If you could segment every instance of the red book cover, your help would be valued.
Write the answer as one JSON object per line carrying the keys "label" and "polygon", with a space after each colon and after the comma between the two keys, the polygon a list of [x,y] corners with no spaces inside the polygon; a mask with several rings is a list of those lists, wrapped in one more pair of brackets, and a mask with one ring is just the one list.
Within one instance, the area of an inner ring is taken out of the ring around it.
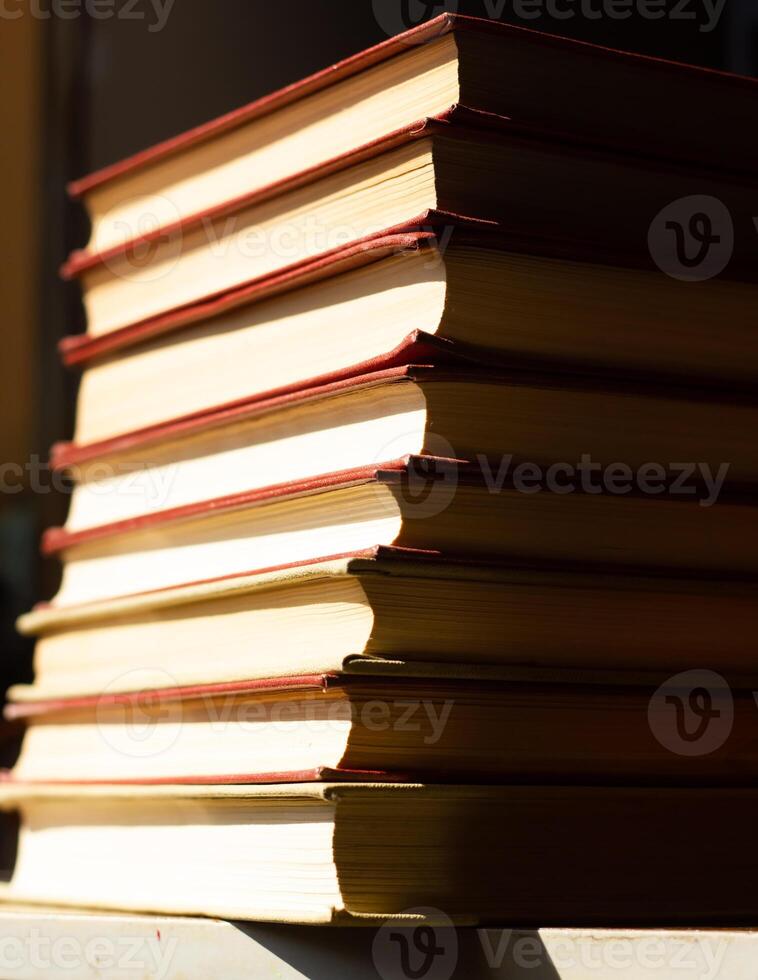
{"label": "red book cover", "polygon": [[[405,343],[380,363],[360,366],[360,374],[344,376],[338,374],[312,379],[303,387],[295,386],[266,393],[251,398],[214,407],[209,410],[177,418],[102,441],[85,445],[68,442],[58,442],[51,449],[51,465],[56,470],[62,470],[95,459],[114,455],[248,419],[295,404],[317,401],[341,392],[357,390],[392,381],[412,380],[432,371],[439,377],[446,377],[444,368],[436,369],[429,365],[395,363],[404,358],[415,359],[413,355],[429,353],[435,360],[444,358],[447,353],[444,341],[417,332],[407,338]],[[460,379],[466,377],[489,377],[486,371],[468,375],[454,369],[446,375]],[[378,368],[364,372],[364,368]],[[424,348],[428,341],[428,353]]]}

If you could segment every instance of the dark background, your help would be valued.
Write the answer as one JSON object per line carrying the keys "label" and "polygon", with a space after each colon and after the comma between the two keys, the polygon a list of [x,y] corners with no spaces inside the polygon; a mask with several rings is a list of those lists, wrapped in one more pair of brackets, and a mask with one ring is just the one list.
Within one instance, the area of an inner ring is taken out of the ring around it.
{"label": "dark background", "polygon": [[[502,20],[610,46],[758,75],[758,4],[753,0],[729,0],[715,30],[708,31],[703,0],[671,0],[664,19],[594,17],[591,13],[556,22],[546,16],[525,20],[513,15],[518,1],[475,0],[443,3],[397,0],[175,0],[162,30],[156,30],[155,0],[130,0],[133,19],[50,16],[52,0],[38,3],[35,17],[17,0],[5,0],[1,8],[15,17],[0,17],[0,122],[3,134],[0,174],[3,222],[0,293],[3,352],[0,362],[0,462],[21,464],[46,457],[50,444],[71,434],[75,379],[61,370],[54,347],[62,335],[84,329],[76,287],[59,282],[56,271],[70,249],[86,242],[86,223],[79,207],[66,201],[65,182],[266,93],[385,38],[405,20],[407,26],[448,9],[484,17],[498,10]],[[63,494],[40,492],[45,472],[35,490],[28,479],[4,479],[0,502],[0,634],[4,646],[0,685],[30,676],[30,644],[14,635],[13,622],[18,613],[55,591],[57,568],[37,561],[37,539],[42,527],[65,519],[66,498]],[[680,112],[697,117],[697,104],[683,104]],[[601,0],[584,0],[597,10]],[[677,6],[685,19],[672,17]]]}

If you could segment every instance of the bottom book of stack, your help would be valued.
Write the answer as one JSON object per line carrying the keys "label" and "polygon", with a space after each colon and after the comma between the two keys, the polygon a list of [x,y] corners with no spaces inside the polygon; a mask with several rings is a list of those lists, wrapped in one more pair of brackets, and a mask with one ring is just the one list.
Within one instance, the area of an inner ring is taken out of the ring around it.
{"label": "bottom book of stack", "polygon": [[13,901],[305,923],[369,923],[395,916],[410,919],[444,917],[463,923],[651,925],[655,923],[705,925],[755,923],[758,907],[754,885],[758,864],[753,843],[758,810],[758,791],[726,789],[425,785],[364,782],[251,786],[118,787],[6,786],[2,805],[21,810],[21,829],[16,869],[2,896]]}

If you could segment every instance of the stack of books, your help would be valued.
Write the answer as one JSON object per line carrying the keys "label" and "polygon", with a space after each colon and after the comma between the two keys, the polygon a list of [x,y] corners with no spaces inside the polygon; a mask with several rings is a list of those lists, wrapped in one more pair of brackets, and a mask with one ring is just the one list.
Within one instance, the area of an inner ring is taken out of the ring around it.
{"label": "stack of books", "polygon": [[[758,615],[758,512],[749,495],[758,480],[755,294],[749,271],[758,151],[745,120],[758,104],[754,82],[610,51],[488,22],[446,15],[313,77],[76,184],[92,216],[92,241],[64,270],[82,282],[89,332],[62,343],[64,361],[83,368],[75,441],[54,448],[54,464],[76,478],[66,527],[47,531],[43,548],[64,561],[60,592],[21,621],[38,638],[33,685],[12,689],[7,714],[28,724],[20,759],[2,789],[2,805],[22,813],[17,864],[6,893],[15,901],[309,923],[435,919],[550,925],[755,921],[756,746],[750,680]],[[706,278],[692,254],[728,243],[722,213],[733,216],[724,273]]]}

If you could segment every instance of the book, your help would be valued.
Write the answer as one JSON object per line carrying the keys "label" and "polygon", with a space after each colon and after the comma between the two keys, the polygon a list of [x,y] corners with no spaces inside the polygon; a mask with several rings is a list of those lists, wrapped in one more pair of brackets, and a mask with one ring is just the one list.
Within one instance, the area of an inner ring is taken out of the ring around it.
{"label": "book", "polygon": [[253,399],[265,400],[404,364],[450,363],[472,370],[484,368],[568,376],[606,375],[618,384],[626,377],[637,378],[640,390],[698,383],[701,390],[749,388],[758,376],[758,355],[754,354],[753,285],[714,279],[694,286],[665,276],[593,262],[514,253],[483,237],[440,239],[419,233],[376,240],[299,274],[227,295],[216,303],[174,313],[118,338],[71,338],[63,353],[70,364],[84,367],[77,407],[75,443],[85,447]]}
{"label": "book", "polygon": [[[19,783],[244,784],[367,779],[423,781],[437,783],[569,782],[640,783],[706,780],[716,783],[750,783],[758,759],[752,731],[755,705],[751,691],[731,693],[732,727],[730,738],[711,752],[688,755],[674,751],[673,698],[686,704],[693,687],[671,680],[656,698],[656,683],[625,678],[511,682],[496,678],[394,676],[318,675],[119,694],[101,694],[55,701],[10,703],[5,717],[26,722],[23,747],[9,777]],[[669,742],[659,734],[671,730]]]}
{"label": "book", "polygon": [[[523,926],[654,925],[739,925],[754,922],[758,907],[753,886],[758,865],[750,844],[758,814],[758,794],[752,789],[466,786],[337,783],[242,787],[71,787],[3,785],[0,802],[21,815],[17,862],[3,896],[8,901],[299,923],[377,924],[394,915],[410,924],[435,921],[435,914],[458,923],[520,922]],[[729,833],[713,833],[729,813]]]}
{"label": "book", "polygon": [[712,666],[716,648],[720,672],[754,673],[756,581],[593,573],[571,567],[562,571],[434,560],[415,554],[384,549],[369,553],[201,583],[68,608],[44,605],[20,619],[21,632],[37,636],[34,685],[14,686],[8,694],[15,701],[36,701],[312,674],[398,671],[399,665],[411,674],[434,675],[488,666],[671,671]]}
{"label": "book", "polygon": [[[85,201],[94,221],[89,251],[103,251],[123,241],[126,227],[135,235],[146,227],[166,228],[196,212],[208,210],[269,183],[273,173],[282,181],[422,118],[437,116],[457,105],[508,116],[520,124],[560,132],[594,143],[751,172],[758,162],[758,153],[742,122],[754,113],[758,98],[755,80],[617,51],[483,19],[443,14],[430,22],[334,65],[315,75],[71,184],[70,191]],[[697,114],[682,112],[682,105],[697,105]]]}
{"label": "book", "polygon": [[[359,243],[381,231],[411,230],[431,224],[471,227],[556,243],[558,248],[627,253],[654,269],[647,242],[652,221],[675,199],[704,194],[718,198],[732,215],[751,215],[756,189],[745,177],[716,175],[619,154],[585,149],[551,137],[525,134],[507,121],[474,118],[460,111],[446,121],[422,120],[316,172],[307,172],[287,186],[278,185],[228,205],[220,214],[187,221],[172,235],[165,233],[111,252],[72,259],[65,271],[81,280],[89,334],[100,336],[212,298]],[[752,223],[745,218],[735,223],[731,274],[754,279]]]}
{"label": "book", "polygon": [[693,460],[668,473],[668,485],[684,476],[685,495],[713,498],[702,486],[704,471],[727,489],[758,484],[758,451],[751,435],[758,427],[758,408],[748,400],[723,393],[697,398],[689,391],[669,385],[648,387],[595,377],[542,375],[532,372],[503,372],[452,364],[445,366],[402,365],[269,398],[246,400],[90,444],[62,443],[53,448],[52,465],[75,480],[65,527],[71,533],[283,483],[307,480],[329,471],[368,467],[389,456],[432,455],[455,458],[484,467],[496,485],[526,461],[547,468],[559,461],[576,469],[586,457],[605,467],[622,461],[635,473],[654,460]]}

